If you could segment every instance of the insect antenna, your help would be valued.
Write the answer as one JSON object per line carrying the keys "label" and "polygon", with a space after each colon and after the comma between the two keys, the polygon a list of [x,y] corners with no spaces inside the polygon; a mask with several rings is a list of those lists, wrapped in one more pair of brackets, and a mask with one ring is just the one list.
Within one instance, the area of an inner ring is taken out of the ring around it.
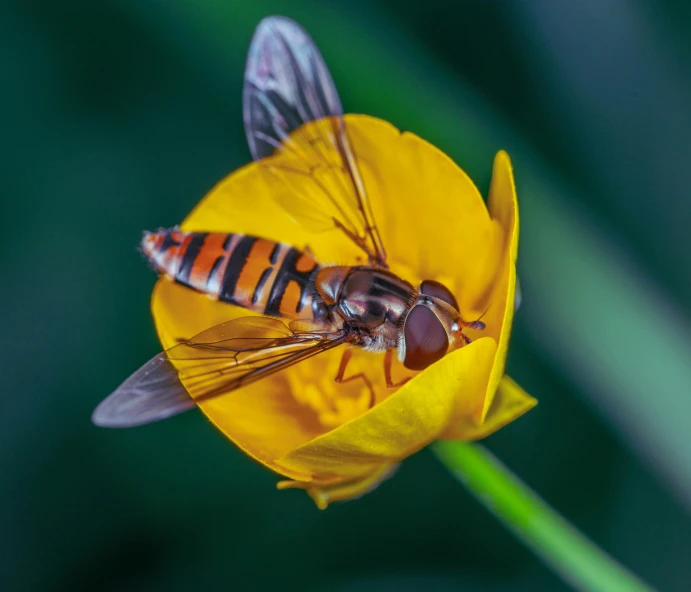
{"label": "insect antenna", "polygon": [[480,320],[487,314],[493,303],[490,303],[481,315],[477,319],[473,321],[467,322],[461,319],[461,323],[466,327],[477,330],[484,330],[486,327],[485,323]]}

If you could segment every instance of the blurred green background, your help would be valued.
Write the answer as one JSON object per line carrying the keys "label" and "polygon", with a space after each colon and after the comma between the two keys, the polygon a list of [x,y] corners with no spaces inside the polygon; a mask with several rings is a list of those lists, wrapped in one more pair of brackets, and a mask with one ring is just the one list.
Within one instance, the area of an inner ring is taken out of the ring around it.
{"label": "blurred green background", "polygon": [[241,89],[245,55],[254,26],[267,14],[286,14],[308,28],[332,70],[346,110],[380,116],[435,143],[460,163],[485,193],[495,150],[506,148],[515,162],[522,221],[519,267],[525,302],[516,320],[508,371],[541,402],[535,410],[486,441],[488,447],[579,528],[659,590],[691,588],[691,240],[691,201],[687,187],[691,154],[691,10],[682,3],[611,0],[414,2],[363,0],[336,2],[133,0],[18,0],[0,4],[0,163],[3,233],[0,249],[3,380],[0,419],[0,589],[5,590],[416,590],[561,590],[567,588],[464,491],[426,451],[408,460],[395,478],[367,497],[319,512],[302,492],[276,492],[275,478],[235,450],[197,412],[132,431],[98,430],[88,420],[94,406],[158,348],[147,305],[155,278],[136,251],[141,230],[176,224],[217,180],[249,160],[241,120]]}

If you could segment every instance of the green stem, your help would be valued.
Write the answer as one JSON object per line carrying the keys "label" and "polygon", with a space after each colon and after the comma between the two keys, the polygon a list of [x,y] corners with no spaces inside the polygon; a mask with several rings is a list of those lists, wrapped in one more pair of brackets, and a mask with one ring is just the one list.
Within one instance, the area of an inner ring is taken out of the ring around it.
{"label": "green stem", "polygon": [[590,541],[552,509],[504,466],[496,457],[480,445],[464,442],[444,442],[440,441],[430,446],[434,453],[456,478],[463,483],[476,498],[481,503],[496,516],[538,556],[560,576],[578,590],[591,591],[644,591],[652,589]]}

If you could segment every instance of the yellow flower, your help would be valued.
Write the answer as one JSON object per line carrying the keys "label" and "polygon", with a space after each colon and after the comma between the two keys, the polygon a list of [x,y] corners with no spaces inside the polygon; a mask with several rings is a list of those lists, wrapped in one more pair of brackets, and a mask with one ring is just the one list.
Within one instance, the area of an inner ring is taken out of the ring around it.
{"label": "yellow flower", "polygon": [[[474,342],[449,354],[395,390],[385,387],[382,355],[356,350],[346,374],[364,372],[373,384],[377,403],[370,408],[370,393],[361,381],[338,384],[334,381],[342,351],[336,348],[235,392],[198,403],[209,419],[245,453],[284,477],[278,488],[304,488],[321,509],[331,501],[355,498],[373,488],[394,470],[398,462],[437,439],[475,440],[487,436],[533,407],[537,402],[503,374],[515,302],[518,213],[510,160],[506,152],[497,153],[487,207],[471,180],[442,152],[413,134],[400,132],[388,123],[367,116],[345,116],[349,134],[387,252],[391,270],[414,285],[427,278],[442,281],[456,296],[464,319],[474,320],[484,313],[485,332],[469,332]],[[266,171],[266,161],[245,166],[219,183],[181,225],[183,230],[245,233],[309,249],[322,264],[362,264],[361,254],[340,231],[320,232],[297,223],[279,203],[286,195],[286,185]],[[216,324],[250,313],[161,279],[153,291],[152,309],[159,336],[165,349]],[[415,374],[399,365],[394,365],[394,381]],[[272,163],[291,156],[285,153],[271,157]]]}

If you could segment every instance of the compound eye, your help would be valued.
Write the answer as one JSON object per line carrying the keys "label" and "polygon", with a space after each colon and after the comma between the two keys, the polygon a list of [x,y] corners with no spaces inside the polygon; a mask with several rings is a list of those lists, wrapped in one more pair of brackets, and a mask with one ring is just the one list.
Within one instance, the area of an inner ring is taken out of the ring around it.
{"label": "compound eye", "polygon": [[459,310],[458,304],[454,296],[446,286],[434,280],[424,280],[420,286],[420,293],[426,295],[434,297],[439,299],[454,307],[455,310]]}
{"label": "compound eye", "polygon": [[442,358],[448,350],[449,343],[446,332],[442,324],[430,309],[421,305],[416,305],[410,312],[405,320],[404,329],[405,351],[404,366],[412,370],[422,370]]}

